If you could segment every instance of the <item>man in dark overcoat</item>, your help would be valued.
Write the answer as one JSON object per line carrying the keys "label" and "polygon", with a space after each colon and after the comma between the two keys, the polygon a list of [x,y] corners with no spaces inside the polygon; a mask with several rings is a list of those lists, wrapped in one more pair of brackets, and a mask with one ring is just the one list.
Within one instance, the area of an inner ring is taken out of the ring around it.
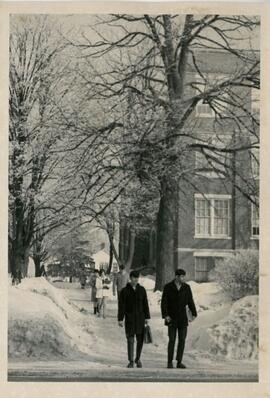
{"label": "man in dark overcoat", "polygon": [[150,318],[150,315],[146,289],[138,283],[139,279],[139,271],[130,271],[130,282],[120,291],[118,314],[118,322],[120,327],[123,327],[123,320],[125,320],[125,331],[127,340],[128,360],[129,360],[128,367],[133,369],[134,365],[134,341],[135,335],[137,341],[135,362],[138,368],[142,368],[142,364],[140,358],[143,346],[144,336],[144,328]]}
{"label": "man in dark overcoat", "polygon": [[161,302],[161,306],[162,318],[165,319],[165,323],[168,327],[168,335],[169,339],[168,346],[168,351],[167,353],[168,357],[167,368],[173,368],[173,362],[175,342],[177,333],[178,333],[178,345],[176,358],[177,362],[177,368],[186,368],[182,361],[187,333],[188,322],[187,307],[190,311],[193,318],[197,317],[197,313],[190,286],[185,281],[186,272],[181,269],[177,269],[175,273],[175,279],[164,286]]}

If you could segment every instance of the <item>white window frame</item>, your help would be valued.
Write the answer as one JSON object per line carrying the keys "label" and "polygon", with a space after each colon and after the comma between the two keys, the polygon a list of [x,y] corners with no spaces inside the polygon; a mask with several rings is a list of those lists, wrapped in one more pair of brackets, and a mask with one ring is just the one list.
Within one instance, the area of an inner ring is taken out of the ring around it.
{"label": "white window frame", "polygon": [[255,208],[257,211],[257,209],[254,203],[251,202],[251,239],[259,239],[259,234],[254,234],[253,231],[254,228],[259,228],[260,231],[260,222],[259,209],[258,212],[258,225],[255,225],[253,224],[254,220],[254,214]]}
{"label": "white window frame", "polygon": [[[195,234],[194,238],[197,239],[231,239],[231,195],[215,194],[202,194],[196,193],[195,195],[194,193],[195,212],[194,216],[195,222]],[[209,201],[210,203],[210,234],[198,234],[196,230],[196,210],[197,210],[196,206],[197,200],[195,199],[204,199]],[[214,207],[215,200],[224,200],[228,201],[228,234],[216,234],[214,233],[215,221],[215,213],[214,215],[215,205]]]}

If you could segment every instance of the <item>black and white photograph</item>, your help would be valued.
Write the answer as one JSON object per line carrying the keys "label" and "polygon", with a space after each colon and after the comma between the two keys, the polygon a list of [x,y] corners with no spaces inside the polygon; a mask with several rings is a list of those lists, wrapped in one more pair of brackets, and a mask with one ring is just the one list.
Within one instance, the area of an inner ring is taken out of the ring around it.
{"label": "black and white photograph", "polygon": [[260,170],[260,16],[250,14],[144,13],[142,4],[139,13],[14,13],[9,14],[8,238],[8,382],[89,382],[257,383],[259,379],[259,304]]}

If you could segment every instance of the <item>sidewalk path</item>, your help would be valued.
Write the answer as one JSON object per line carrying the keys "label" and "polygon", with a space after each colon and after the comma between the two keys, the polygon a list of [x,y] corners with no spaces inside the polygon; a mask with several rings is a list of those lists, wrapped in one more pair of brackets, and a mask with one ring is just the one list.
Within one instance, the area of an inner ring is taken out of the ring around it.
{"label": "sidewalk path", "polygon": [[[108,302],[106,319],[96,317],[96,325],[99,343],[91,355],[75,361],[13,361],[9,363],[8,381],[128,381],[155,382],[159,381],[190,382],[254,382],[258,381],[257,367],[253,363],[237,361],[217,361],[205,356],[198,355],[190,350],[188,340],[184,359],[187,369],[166,369],[166,362],[167,338],[164,332],[164,326],[158,312],[152,312],[151,324],[155,340],[154,344],[144,345],[142,357],[143,369],[127,369],[126,343],[124,329],[117,326],[117,303],[115,298]],[[84,290],[77,288],[64,290],[70,301],[85,313],[86,317],[93,317],[93,306],[89,299],[90,295],[88,289]],[[188,333],[192,336],[192,327]],[[206,319],[202,317],[202,323]]]}

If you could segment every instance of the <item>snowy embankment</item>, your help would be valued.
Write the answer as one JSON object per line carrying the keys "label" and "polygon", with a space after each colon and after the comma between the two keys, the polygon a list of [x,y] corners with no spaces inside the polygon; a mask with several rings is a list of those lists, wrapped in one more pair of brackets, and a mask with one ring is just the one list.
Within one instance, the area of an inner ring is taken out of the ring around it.
{"label": "snowy embankment", "polygon": [[[230,306],[231,302],[221,290],[218,284],[212,282],[210,283],[202,283],[202,284],[192,281],[188,283],[192,290],[194,299],[198,313],[208,310],[217,310],[225,305]],[[152,310],[160,312],[160,304],[161,300],[162,292],[158,291],[154,292],[155,281],[152,276],[140,277],[140,284],[146,288],[148,296],[148,299],[152,308]]]}
{"label": "snowy embankment", "polygon": [[66,300],[62,289],[58,289],[53,286],[43,278],[30,278],[23,280],[21,284],[15,287],[9,287],[9,316],[8,345],[10,358],[50,358],[54,357],[77,358],[90,352],[94,339],[91,333],[85,333],[82,326],[84,321],[84,316],[72,306]]}
{"label": "snowy embankment", "polygon": [[239,300],[233,304],[230,310],[229,315],[218,324],[211,326],[208,330],[210,338],[210,344],[211,352],[218,355],[222,355],[230,359],[258,359],[258,296],[248,296]]}
{"label": "snowy embankment", "polygon": [[[117,326],[117,304],[115,296],[110,302],[107,319],[97,318],[92,315],[92,305],[90,301],[90,291],[75,287],[68,289],[56,287],[43,278],[30,278],[23,280],[19,286],[9,286],[9,358],[22,358],[41,359],[66,358],[71,359],[84,358],[108,361],[108,357],[120,362],[125,354],[125,350],[123,345],[125,341],[124,330]],[[191,357],[209,360],[226,359],[256,360],[258,351],[258,296],[246,297],[233,303],[224,295],[217,284],[213,283],[199,284],[195,282],[189,282],[198,311],[198,318],[190,324],[185,353]],[[152,276],[141,278],[140,282],[147,290],[151,315],[151,327],[155,343],[144,348],[145,354],[152,358],[165,355],[168,338],[167,330],[161,317],[160,309],[161,291],[154,292],[154,280]]]}
{"label": "snowy embankment", "polygon": [[[222,291],[218,284],[213,282],[200,284],[192,281],[188,283],[192,290],[194,299],[198,313],[198,317],[194,322],[190,324],[187,343],[187,349],[191,352],[202,352],[229,359],[235,359],[256,360],[258,357],[258,296],[249,296],[241,299],[233,303]],[[141,283],[148,291],[151,313],[160,313],[161,291],[153,292],[154,286],[154,280],[150,277],[141,278]],[[160,339],[167,340],[167,330],[155,332]],[[159,321],[154,321],[154,325]]]}

